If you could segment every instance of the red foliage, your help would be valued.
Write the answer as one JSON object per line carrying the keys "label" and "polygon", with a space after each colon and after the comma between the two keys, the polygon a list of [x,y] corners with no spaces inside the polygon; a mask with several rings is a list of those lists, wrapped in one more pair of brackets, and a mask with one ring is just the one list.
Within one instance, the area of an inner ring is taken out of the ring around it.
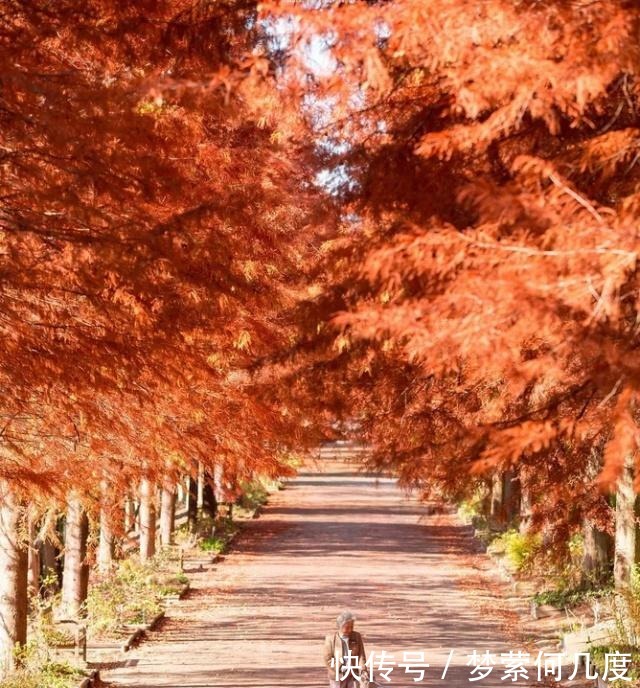
{"label": "red foliage", "polygon": [[71,484],[97,485],[104,472],[124,484],[141,471],[191,470],[195,460],[226,465],[229,472],[284,471],[278,456],[296,428],[293,410],[288,417],[262,397],[259,384],[234,373],[287,342],[288,333],[278,320],[280,310],[293,300],[287,283],[304,258],[309,205],[292,155],[277,141],[268,109],[276,100],[274,88],[264,81],[263,61],[247,56],[256,39],[248,28],[255,10],[250,2],[205,3],[167,2],[89,2],[80,7],[64,2],[2,3],[0,66],[3,85],[0,109],[3,202],[0,223],[2,284],[0,288],[3,475],[62,492]]}
{"label": "red foliage", "polygon": [[[492,1],[470,4],[445,0],[396,0],[392,2],[323,3],[311,9],[298,3],[267,3],[264,13],[295,17],[288,55],[289,92],[294,104],[304,93],[309,131],[318,138],[317,169],[343,170],[336,194],[343,225],[324,262],[323,297],[314,301],[315,316],[334,325],[335,348],[325,339],[317,342],[311,379],[316,383],[319,365],[334,381],[324,383],[336,408],[348,408],[376,448],[373,464],[398,470],[404,482],[460,495],[476,485],[472,474],[518,466],[535,468],[539,512],[564,525],[604,506],[589,466],[605,456],[598,486],[611,487],[625,454],[637,448],[636,402],[640,373],[638,354],[639,283],[637,269],[640,165],[639,130],[640,9],[627,1],[577,3]],[[310,65],[308,43],[320,34],[326,41],[322,62],[332,66],[327,71]]]}

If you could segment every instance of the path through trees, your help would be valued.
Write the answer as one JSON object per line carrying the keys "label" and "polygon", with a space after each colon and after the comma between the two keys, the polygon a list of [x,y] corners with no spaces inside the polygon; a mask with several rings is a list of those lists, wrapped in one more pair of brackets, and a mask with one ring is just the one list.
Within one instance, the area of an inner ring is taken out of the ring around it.
{"label": "path through trees", "polygon": [[[322,662],[322,636],[333,629],[334,619],[342,608],[350,608],[358,617],[355,628],[364,634],[366,652],[385,650],[401,663],[403,651],[423,651],[429,664],[424,680],[439,680],[450,649],[456,650],[443,685],[456,686],[470,685],[466,654],[473,651],[498,653],[526,649],[508,636],[515,618],[496,595],[509,593],[506,585],[487,587],[486,577],[496,579],[491,563],[466,528],[452,514],[430,513],[430,506],[404,496],[392,479],[357,473],[355,465],[342,461],[323,460],[315,467],[311,462],[283,491],[273,495],[261,518],[251,523],[224,560],[192,575],[194,589],[156,633],[134,653],[128,665],[103,674],[110,685],[134,688],[159,688],[216,686],[222,688],[323,686],[326,682]],[[412,675],[395,665],[389,677],[396,686],[412,685]],[[481,685],[502,686],[500,668]],[[528,685],[521,677],[517,685]]]}

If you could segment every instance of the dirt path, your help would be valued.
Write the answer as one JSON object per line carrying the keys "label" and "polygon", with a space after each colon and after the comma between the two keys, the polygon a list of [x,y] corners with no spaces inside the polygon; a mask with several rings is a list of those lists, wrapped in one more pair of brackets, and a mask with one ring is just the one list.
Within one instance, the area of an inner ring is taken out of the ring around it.
{"label": "dirt path", "polygon": [[[335,617],[343,607],[351,609],[358,617],[355,628],[363,633],[367,653],[385,651],[393,656],[390,687],[420,685],[457,686],[514,686],[510,677],[504,681],[500,653],[524,648],[508,637],[517,617],[501,608],[498,597],[505,591],[486,555],[480,554],[469,530],[449,514],[429,514],[429,507],[405,496],[390,479],[359,474],[345,462],[324,461],[316,466],[310,465],[282,491],[272,495],[268,508],[235,540],[233,549],[221,562],[193,575],[193,591],[122,667],[102,674],[109,685],[142,688],[324,688],[327,684],[322,663],[322,636],[335,628]],[[474,649],[481,655],[488,650],[496,656],[497,664],[488,678],[471,682],[467,657]],[[426,678],[418,683],[398,665],[405,651],[425,651]],[[444,681],[441,676],[451,649],[454,653]],[[534,681],[519,677],[516,686],[533,685]],[[536,677],[530,665],[529,677]]]}

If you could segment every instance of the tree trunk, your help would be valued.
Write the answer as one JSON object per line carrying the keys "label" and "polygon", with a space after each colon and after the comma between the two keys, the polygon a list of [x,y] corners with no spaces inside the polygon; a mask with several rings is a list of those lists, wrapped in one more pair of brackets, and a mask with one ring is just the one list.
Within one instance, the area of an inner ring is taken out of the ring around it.
{"label": "tree trunk", "polygon": [[86,600],[88,588],[89,568],[86,560],[89,523],[87,515],[83,508],[79,497],[75,492],[68,496],[65,529],[64,565],[62,589],[62,606],[64,614],[70,618],[76,618],[84,613],[84,604]]}
{"label": "tree trunk", "polygon": [[188,483],[187,506],[187,520],[189,531],[193,533],[196,531],[197,523],[197,512],[198,506],[197,502],[198,496],[198,488],[197,481],[192,476],[188,476]]}
{"label": "tree trunk", "polygon": [[215,465],[213,472],[213,477],[215,494],[217,503],[223,502],[224,500],[223,488],[224,472],[223,464],[219,463]]}
{"label": "tree trunk", "polygon": [[181,509],[186,508],[187,501],[187,497],[186,492],[184,485],[184,480],[178,480],[175,487],[176,491],[176,509],[183,510]]}
{"label": "tree trunk", "polygon": [[5,481],[0,481],[0,654],[0,673],[7,674],[15,667],[14,648],[26,644],[27,634],[28,572],[28,554],[24,535],[20,532],[24,525],[25,510],[16,497],[11,485]]}
{"label": "tree trunk", "polygon": [[130,495],[126,495],[124,502],[124,534],[126,535],[135,530],[136,526],[135,504],[133,500]]}
{"label": "tree trunk", "polygon": [[529,533],[531,528],[532,506],[532,495],[531,490],[524,480],[521,480],[520,485],[520,505],[519,512],[520,516],[519,531],[522,535]]}
{"label": "tree trunk", "polygon": [[627,455],[625,459],[622,472],[618,481],[616,491],[616,517],[614,571],[614,582],[617,589],[627,588],[631,580],[631,573],[635,557],[636,540],[635,519],[635,495],[633,486],[634,474],[634,460],[633,455]]}
{"label": "tree trunk", "polygon": [[213,519],[216,519],[218,506],[214,488],[213,477],[208,471],[205,471],[203,478],[203,500],[202,504],[203,508],[203,513]]}
{"label": "tree trunk", "polygon": [[203,498],[204,492],[205,476],[203,464],[200,462],[198,462],[198,467],[197,490],[197,501],[198,509],[201,509],[203,506]]}
{"label": "tree trunk", "polygon": [[510,525],[519,512],[520,498],[520,484],[516,473],[513,469],[509,469],[504,474],[503,501],[504,520],[506,525]]}
{"label": "tree trunk", "polygon": [[497,522],[501,522],[503,519],[502,509],[503,495],[503,485],[504,481],[502,472],[496,472],[491,479],[491,485],[490,506],[489,515]]}
{"label": "tree trunk", "polygon": [[604,579],[609,559],[609,550],[610,536],[597,528],[587,519],[585,519],[583,528],[584,538],[584,552],[582,566],[585,583],[598,583]]}
{"label": "tree trunk", "polygon": [[[582,565],[582,583],[591,586],[600,584],[608,577],[613,557],[613,539],[610,534],[598,529],[587,514],[583,521],[583,527],[584,547]],[[585,478],[590,481],[594,480],[601,470],[603,457],[600,450],[592,448],[586,465]],[[601,495],[602,505],[606,508],[612,508],[612,495],[606,497]]]}
{"label": "tree trunk", "polygon": [[29,541],[28,544],[28,582],[29,594],[33,596],[38,594],[40,586],[41,558],[40,555],[40,544],[37,540],[38,534],[38,525],[37,521],[33,515],[29,515],[28,520]]}
{"label": "tree trunk", "polygon": [[502,526],[506,526],[510,524],[519,513],[520,503],[519,495],[520,491],[519,486],[519,482],[515,471],[509,470],[496,472],[491,479],[490,510],[490,515],[496,524]]}
{"label": "tree trunk", "polygon": [[47,582],[45,594],[51,595],[58,591],[60,585],[59,562],[57,558],[59,553],[51,540],[47,538],[40,544],[40,557],[42,564],[42,573]]}
{"label": "tree trunk", "polygon": [[114,546],[114,539],[112,521],[112,511],[113,505],[111,499],[111,493],[108,482],[104,479],[101,484],[101,498],[99,524],[98,569],[103,574],[107,574],[111,571],[113,566]]}
{"label": "tree trunk", "polygon": [[140,482],[140,506],[139,510],[140,532],[140,557],[141,561],[145,562],[152,558],[155,554],[156,524],[155,489],[151,481],[145,478]]}
{"label": "tree trunk", "polygon": [[161,541],[162,545],[171,545],[173,541],[173,535],[175,523],[176,485],[168,481],[163,485],[161,501],[160,532]]}

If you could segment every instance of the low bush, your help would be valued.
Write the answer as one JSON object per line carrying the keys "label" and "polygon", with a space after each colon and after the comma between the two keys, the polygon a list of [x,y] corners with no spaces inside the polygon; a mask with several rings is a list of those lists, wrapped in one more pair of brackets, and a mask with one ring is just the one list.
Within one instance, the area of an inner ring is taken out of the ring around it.
{"label": "low bush", "polygon": [[108,578],[91,586],[86,604],[88,625],[93,633],[98,636],[112,634],[126,625],[142,624],[147,622],[161,611],[163,593],[162,578],[154,561],[144,564],[131,558],[120,562],[114,573]]}
{"label": "low bush", "polygon": [[0,681],[0,688],[75,688],[84,675],[81,670],[66,663],[54,662],[49,658],[48,649],[39,642],[32,641],[15,652],[19,667],[12,675]]}
{"label": "low bush", "polygon": [[226,551],[228,545],[234,534],[241,528],[229,518],[223,517],[214,521],[210,531],[212,533],[210,536],[201,538],[199,542],[199,547],[204,551],[210,551],[220,553]]}
{"label": "low bush", "polygon": [[[640,649],[634,646],[621,644],[612,644],[610,645],[595,646],[590,648],[590,655],[592,664],[599,676],[603,676],[607,660],[605,655],[618,653],[631,655],[626,663],[626,673],[620,673],[634,683],[632,684],[637,686],[637,682],[640,677]],[[612,676],[611,658],[609,661],[610,665],[607,675]],[[628,681],[619,681],[619,683],[629,685]]]}
{"label": "low bush", "polygon": [[574,607],[583,602],[604,598],[611,593],[610,588],[593,589],[577,586],[579,587],[559,587],[542,591],[535,594],[533,600],[540,605],[549,605],[561,609]]}
{"label": "low bush", "polygon": [[496,537],[489,546],[490,551],[496,554],[501,554],[504,556],[511,568],[518,572],[523,571],[530,568],[536,555],[540,551],[541,545],[541,536],[538,534],[523,534],[513,528]]}

